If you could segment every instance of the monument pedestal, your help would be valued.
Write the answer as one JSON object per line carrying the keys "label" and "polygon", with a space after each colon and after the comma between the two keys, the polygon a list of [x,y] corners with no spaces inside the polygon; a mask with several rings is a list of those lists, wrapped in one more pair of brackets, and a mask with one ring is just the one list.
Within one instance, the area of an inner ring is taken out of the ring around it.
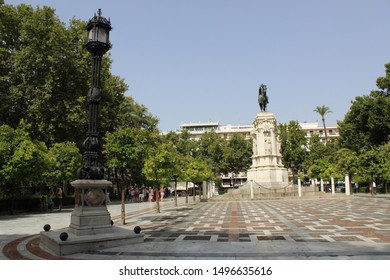
{"label": "monument pedestal", "polygon": [[281,146],[278,137],[278,129],[275,116],[270,112],[260,112],[256,117],[253,124],[253,128],[251,134],[253,142],[253,148],[252,165],[247,174],[248,181],[253,181],[266,188],[285,188],[288,184],[288,172],[282,163]]}
{"label": "monument pedestal", "polygon": [[[87,251],[132,244],[133,243],[139,243],[144,241],[144,237],[142,233],[137,234],[133,231],[113,226],[109,211],[107,210],[106,199],[107,188],[112,185],[111,182],[104,180],[76,180],[70,184],[75,187],[75,208],[71,215],[71,222],[69,228],[62,230],[43,232],[40,233],[41,245],[51,251],[58,255],[64,255]],[[65,231],[69,237],[65,240],[60,240],[60,234]]]}

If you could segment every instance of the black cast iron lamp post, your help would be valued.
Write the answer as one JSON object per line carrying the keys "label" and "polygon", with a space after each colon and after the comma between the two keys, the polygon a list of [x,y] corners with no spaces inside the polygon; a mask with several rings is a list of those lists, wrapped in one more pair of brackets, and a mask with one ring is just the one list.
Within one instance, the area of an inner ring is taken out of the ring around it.
{"label": "black cast iron lamp post", "polygon": [[87,100],[89,109],[88,114],[88,127],[86,139],[83,144],[84,152],[84,166],[79,169],[78,174],[79,179],[87,179],[96,180],[103,179],[104,175],[104,169],[100,167],[98,161],[100,149],[100,146],[98,138],[98,118],[99,104],[102,96],[102,92],[100,82],[100,77],[102,56],[110,49],[111,45],[109,41],[109,33],[112,29],[110,20],[103,17],[100,8],[97,13],[87,24],[86,29],[88,32],[88,41],[85,46],[88,51],[92,54],[92,76],[91,87],[88,92]]}

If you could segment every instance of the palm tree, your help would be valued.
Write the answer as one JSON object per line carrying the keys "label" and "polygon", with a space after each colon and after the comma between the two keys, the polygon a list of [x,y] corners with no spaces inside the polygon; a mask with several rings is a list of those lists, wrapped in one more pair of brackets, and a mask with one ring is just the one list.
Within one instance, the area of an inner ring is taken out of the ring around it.
{"label": "palm tree", "polygon": [[325,144],[327,144],[327,140],[328,140],[326,127],[325,122],[325,115],[332,112],[328,106],[322,105],[323,106],[318,106],[312,111],[316,112],[321,115],[323,125],[325,133]]}

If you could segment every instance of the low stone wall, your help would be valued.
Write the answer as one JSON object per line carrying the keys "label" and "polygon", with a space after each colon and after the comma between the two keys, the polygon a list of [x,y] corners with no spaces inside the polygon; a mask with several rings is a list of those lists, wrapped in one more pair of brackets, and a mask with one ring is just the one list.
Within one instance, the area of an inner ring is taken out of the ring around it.
{"label": "low stone wall", "polygon": [[[269,189],[260,187],[253,187],[253,199],[252,196],[250,187],[244,187],[236,189],[229,189],[227,193],[223,195],[218,196],[218,200],[230,201],[251,200],[271,200],[284,199],[299,198],[298,187],[294,185],[289,186],[284,188],[273,189]],[[302,187],[302,197],[308,198],[311,197],[318,197],[322,195],[319,191],[315,191],[314,187]]]}

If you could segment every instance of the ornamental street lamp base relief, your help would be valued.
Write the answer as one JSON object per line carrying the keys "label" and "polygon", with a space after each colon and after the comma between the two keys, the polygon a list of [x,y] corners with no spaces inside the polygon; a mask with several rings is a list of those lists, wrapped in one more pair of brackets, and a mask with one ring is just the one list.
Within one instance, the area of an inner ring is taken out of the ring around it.
{"label": "ornamental street lamp base relief", "polygon": [[[111,217],[106,205],[106,196],[107,188],[111,186],[111,182],[104,180],[76,180],[70,184],[75,187],[75,207],[71,215],[71,221],[70,226],[66,229],[51,231],[43,231],[40,233],[41,245],[46,249],[60,256],[83,252],[132,244],[144,242],[144,234],[138,233],[122,228],[114,226],[111,221]],[[67,240],[62,240],[60,236],[62,232],[67,232]]]}
{"label": "ornamental street lamp base relief", "polygon": [[79,236],[104,233],[109,233],[112,231],[110,214],[107,209],[106,204],[106,198],[107,188],[111,186],[111,182],[104,180],[76,180],[70,184],[75,188],[75,207],[71,217],[71,223],[69,227],[69,232]]}

